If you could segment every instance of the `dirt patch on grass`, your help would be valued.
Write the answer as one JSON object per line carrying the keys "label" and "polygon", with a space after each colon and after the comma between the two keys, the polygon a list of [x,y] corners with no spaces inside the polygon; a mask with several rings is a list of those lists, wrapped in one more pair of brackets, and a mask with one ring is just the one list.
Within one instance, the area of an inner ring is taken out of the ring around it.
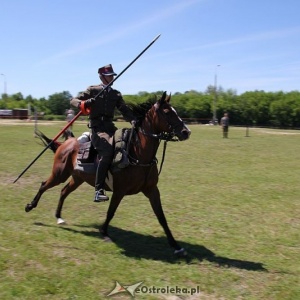
{"label": "dirt patch on grass", "polygon": [[[27,119],[28,120],[6,119],[0,119],[0,125],[15,125],[28,126],[32,126],[35,124],[33,120]],[[38,121],[38,125],[48,125],[46,126],[53,125],[63,123],[65,122],[61,121]]]}
{"label": "dirt patch on grass", "polygon": [[253,128],[250,130],[255,130],[257,132],[265,134],[282,135],[299,135],[300,133],[300,131],[294,130],[296,131],[287,131],[275,129],[268,129],[270,130],[266,129],[257,128]]}

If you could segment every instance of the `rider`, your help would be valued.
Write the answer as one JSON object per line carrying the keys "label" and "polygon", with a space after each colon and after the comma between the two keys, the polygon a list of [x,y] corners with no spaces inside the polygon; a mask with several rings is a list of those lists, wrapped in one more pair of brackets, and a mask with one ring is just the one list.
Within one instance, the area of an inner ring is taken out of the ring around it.
{"label": "rider", "polygon": [[[107,172],[113,159],[114,150],[113,147],[113,135],[117,129],[113,123],[114,111],[116,107],[122,114],[126,120],[131,122],[131,124],[135,125],[135,117],[130,109],[126,104],[120,92],[112,88],[111,85],[105,89],[105,87],[111,83],[117,74],[114,71],[111,64],[110,64],[98,69],[99,76],[102,83],[98,85],[89,86],[86,91],[82,92],[75,98],[71,98],[71,105],[80,108],[84,114],[89,114],[89,128],[91,128],[92,133],[91,137],[92,143],[98,154],[99,162],[96,173],[94,202],[100,202],[109,200],[104,189],[104,185]],[[101,91],[103,91],[100,96],[96,97]]]}

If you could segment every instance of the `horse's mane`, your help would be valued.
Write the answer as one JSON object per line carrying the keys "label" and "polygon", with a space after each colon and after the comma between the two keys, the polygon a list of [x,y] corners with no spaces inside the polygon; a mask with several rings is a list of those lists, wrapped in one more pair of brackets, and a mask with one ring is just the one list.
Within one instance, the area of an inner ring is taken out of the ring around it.
{"label": "horse's mane", "polygon": [[148,99],[148,100],[142,103],[129,103],[127,104],[128,106],[131,110],[135,117],[136,117],[137,121],[142,121],[145,117],[146,114],[150,109],[156,102],[157,100],[155,96]]}

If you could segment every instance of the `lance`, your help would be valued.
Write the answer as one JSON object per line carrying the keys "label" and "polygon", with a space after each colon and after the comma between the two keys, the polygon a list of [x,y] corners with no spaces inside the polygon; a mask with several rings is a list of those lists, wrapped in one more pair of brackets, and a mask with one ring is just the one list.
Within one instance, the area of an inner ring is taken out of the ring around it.
{"label": "lance", "polygon": [[[30,164],[26,167],[14,181],[13,183],[17,182],[18,180],[42,155],[62,134],[75,122],[82,113],[80,110],[76,116],[60,131],[44,149]],[[95,100],[97,98],[109,87],[129,68],[131,67],[131,65],[135,63],[135,61],[141,57],[156,41],[160,36],[160,34],[154,38],[149,44],[135,59],[114,78],[108,85],[95,96]]]}

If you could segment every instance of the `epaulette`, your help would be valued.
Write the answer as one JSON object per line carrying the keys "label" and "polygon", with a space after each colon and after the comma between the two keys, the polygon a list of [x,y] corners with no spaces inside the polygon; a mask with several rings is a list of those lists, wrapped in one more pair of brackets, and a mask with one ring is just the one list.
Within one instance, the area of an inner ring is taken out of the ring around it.
{"label": "epaulette", "polygon": [[120,97],[122,97],[122,95],[120,91],[115,89],[114,90],[115,94]]}
{"label": "epaulette", "polygon": [[97,88],[98,89],[103,88],[103,85],[99,84],[95,85],[92,85],[88,87],[89,89],[92,88]]}

